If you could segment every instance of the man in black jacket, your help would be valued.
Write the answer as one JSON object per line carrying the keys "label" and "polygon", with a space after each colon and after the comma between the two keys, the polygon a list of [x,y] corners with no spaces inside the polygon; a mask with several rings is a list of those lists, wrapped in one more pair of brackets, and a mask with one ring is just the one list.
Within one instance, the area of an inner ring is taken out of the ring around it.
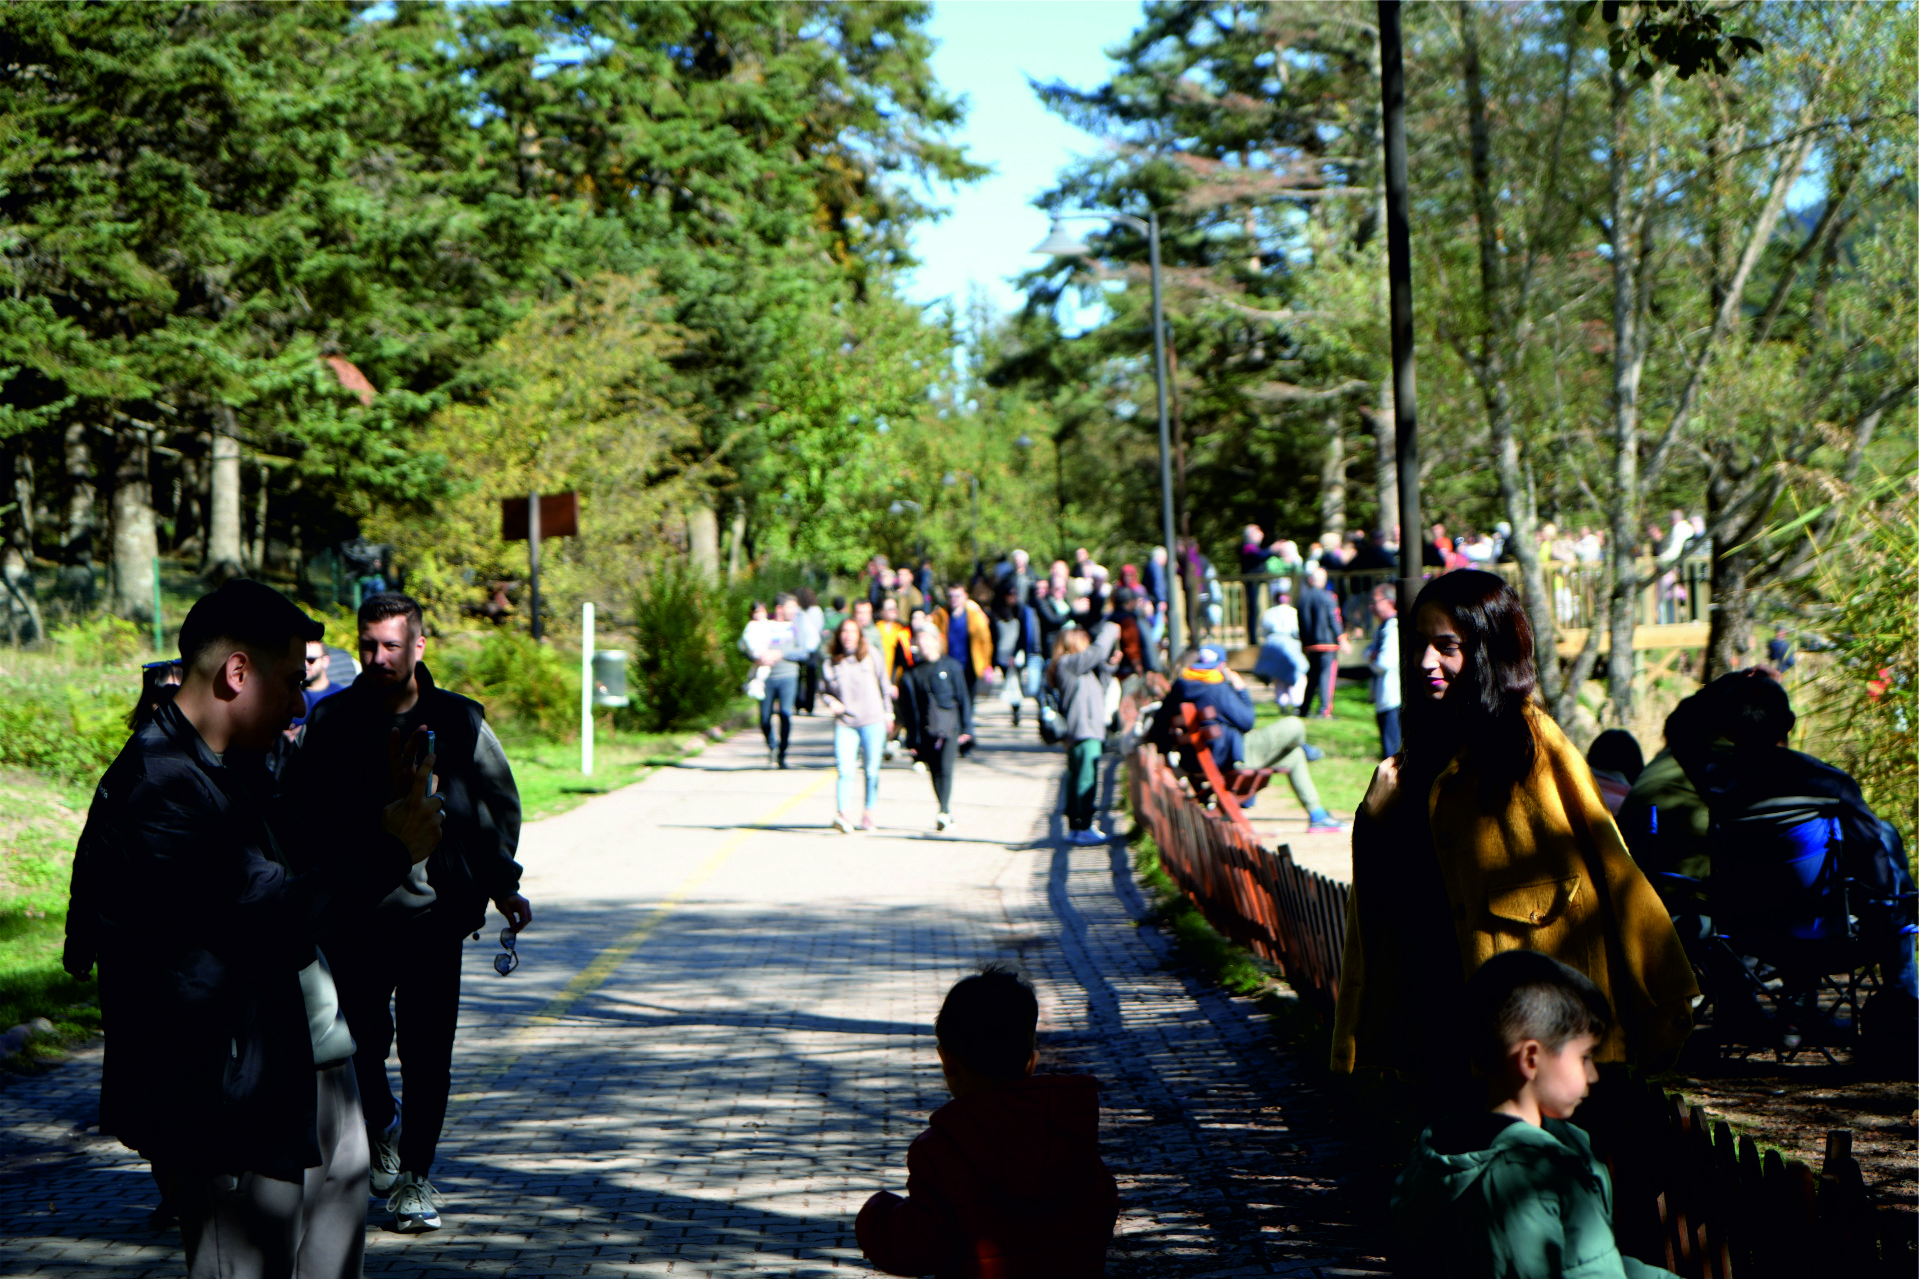
{"label": "man in black jacket", "polygon": [[1306,588],[1302,590],[1297,608],[1302,646],[1308,658],[1308,686],[1301,712],[1302,716],[1313,717],[1315,697],[1320,700],[1319,718],[1333,718],[1334,685],[1337,677],[1338,654],[1343,642],[1343,629],[1338,602],[1327,588],[1328,577],[1324,567],[1314,563],[1306,569]]}
{"label": "man in black jacket", "polygon": [[272,588],[239,578],[197,602],[180,628],[183,683],[124,747],[99,784],[76,852],[64,966],[83,978],[97,960],[107,1043],[101,1090],[101,1130],[146,1157],[181,1223],[190,1276],[358,1272],[366,1205],[350,1191],[367,1160],[347,1035],[316,938],[377,900],[438,845],[441,801],[427,794],[432,760],[402,774],[397,800],[382,790],[367,837],[323,867],[292,874],[267,821],[272,782],[264,760],[300,707],[304,645],[323,630]]}
{"label": "man in black jacket", "polygon": [[[361,675],[348,690],[316,706],[286,779],[288,798],[311,818],[306,855],[322,865],[365,843],[376,829],[378,799],[390,787],[385,764],[389,748],[408,760],[422,753],[429,731],[435,740],[437,794],[445,801],[445,836],[433,857],[327,946],[357,1049],[354,1061],[372,1148],[371,1190],[388,1198],[395,1230],[411,1232],[439,1229],[438,1198],[428,1179],[447,1109],[464,937],[483,928],[490,899],[516,934],[531,921],[530,905],[519,891],[520,867],[515,860],[521,808],[506,758],[478,703],[437,687],[422,659],[426,644],[419,604],[403,594],[383,593],[367,598],[358,613]],[[403,1010],[397,1028],[405,1118],[390,1088],[385,1062],[395,1043],[394,999]]]}

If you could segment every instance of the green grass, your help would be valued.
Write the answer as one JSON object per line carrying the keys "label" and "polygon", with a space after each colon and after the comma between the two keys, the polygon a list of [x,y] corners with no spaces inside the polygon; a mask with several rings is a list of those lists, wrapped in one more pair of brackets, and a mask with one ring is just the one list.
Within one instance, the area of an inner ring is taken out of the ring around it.
{"label": "green grass", "polygon": [[[1347,818],[1359,807],[1379,759],[1378,731],[1367,687],[1340,683],[1335,692],[1333,720],[1307,720],[1307,742],[1325,751],[1327,757],[1311,764],[1311,776],[1328,811]],[[1255,699],[1257,719],[1262,724],[1275,719],[1280,713],[1270,690],[1249,679],[1248,686]]]}
{"label": "green grass", "polygon": [[[93,983],[72,981],[61,969],[68,873],[88,796],[86,789],[62,784],[20,769],[0,769],[0,1031],[37,1016],[47,1016],[67,1038],[97,1030],[99,1019]],[[37,1043],[30,1053],[43,1054],[49,1046]]]}
{"label": "green grass", "polygon": [[605,794],[640,780],[655,768],[672,765],[685,756],[679,745],[693,734],[653,734],[611,731],[603,727],[595,732],[595,770],[589,777],[581,773],[581,744],[513,733],[510,728],[501,730],[501,739],[518,788],[524,820],[528,821],[565,812],[600,794]]}
{"label": "green grass", "polygon": [[1156,919],[1170,929],[1183,956],[1194,966],[1223,987],[1240,995],[1259,995],[1272,989],[1279,981],[1273,969],[1217,931],[1163,868],[1156,844],[1143,827],[1137,827],[1133,852],[1136,881],[1154,897]]}

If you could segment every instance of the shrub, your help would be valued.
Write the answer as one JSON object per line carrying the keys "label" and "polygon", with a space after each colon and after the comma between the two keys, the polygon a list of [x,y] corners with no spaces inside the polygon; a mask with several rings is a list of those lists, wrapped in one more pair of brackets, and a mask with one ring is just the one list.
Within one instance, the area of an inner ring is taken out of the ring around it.
{"label": "shrub", "polygon": [[131,621],[109,615],[101,616],[56,630],[52,636],[54,644],[64,661],[74,666],[87,667],[125,666],[133,662],[148,650],[149,633]]}
{"label": "shrub", "polygon": [[125,744],[128,734],[124,716],[134,697],[130,691],[124,704],[70,689],[57,694],[0,697],[0,762],[41,772],[71,783],[90,783],[98,779]]}
{"label": "shrub", "polygon": [[492,718],[568,742],[577,736],[579,709],[578,671],[557,652],[523,633],[502,629],[490,633],[475,652],[444,648],[428,664],[438,669],[440,681],[447,687],[483,702]]}
{"label": "shrub", "polygon": [[720,633],[726,621],[718,592],[707,587],[683,562],[659,566],[645,578],[634,602],[636,653],[631,683],[643,726],[661,732],[702,724],[734,698],[736,686],[744,676],[744,659],[734,660]]}

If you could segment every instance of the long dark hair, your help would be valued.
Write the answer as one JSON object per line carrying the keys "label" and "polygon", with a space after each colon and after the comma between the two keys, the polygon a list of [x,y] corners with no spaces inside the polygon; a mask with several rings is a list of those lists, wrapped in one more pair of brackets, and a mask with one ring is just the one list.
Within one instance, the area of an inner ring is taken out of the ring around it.
{"label": "long dark hair", "polygon": [[1430,604],[1448,614],[1460,636],[1465,666],[1442,701],[1416,699],[1408,706],[1407,733],[1409,752],[1419,772],[1434,777],[1461,749],[1470,747],[1482,773],[1482,800],[1490,807],[1502,803],[1510,790],[1531,772],[1538,749],[1525,712],[1537,689],[1533,630],[1518,594],[1501,577],[1486,571],[1461,569],[1434,578],[1419,592],[1409,622],[1416,627],[1422,610]]}

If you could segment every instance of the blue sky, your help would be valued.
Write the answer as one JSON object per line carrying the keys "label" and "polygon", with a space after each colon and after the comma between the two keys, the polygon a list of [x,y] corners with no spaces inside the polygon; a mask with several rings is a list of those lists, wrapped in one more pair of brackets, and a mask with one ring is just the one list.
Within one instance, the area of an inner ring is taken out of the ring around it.
{"label": "blue sky", "polygon": [[[961,306],[976,285],[999,311],[1015,310],[1024,298],[1006,281],[1042,261],[1029,251],[1047,235],[1048,221],[1030,201],[1052,185],[1057,172],[1076,155],[1095,154],[1103,144],[1047,111],[1028,87],[1027,78],[1064,81],[1088,89],[1104,81],[1112,65],[1102,51],[1130,35],[1142,12],[1136,0],[936,0],[929,30],[940,45],[933,59],[934,70],[948,90],[968,99],[968,119],[959,137],[975,159],[995,167],[995,175],[969,187],[937,193],[952,213],[914,235],[916,254],[923,264],[905,280],[904,295],[923,304],[950,297]],[[1082,235],[1093,229],[1089,223],[1072,228]]]}

